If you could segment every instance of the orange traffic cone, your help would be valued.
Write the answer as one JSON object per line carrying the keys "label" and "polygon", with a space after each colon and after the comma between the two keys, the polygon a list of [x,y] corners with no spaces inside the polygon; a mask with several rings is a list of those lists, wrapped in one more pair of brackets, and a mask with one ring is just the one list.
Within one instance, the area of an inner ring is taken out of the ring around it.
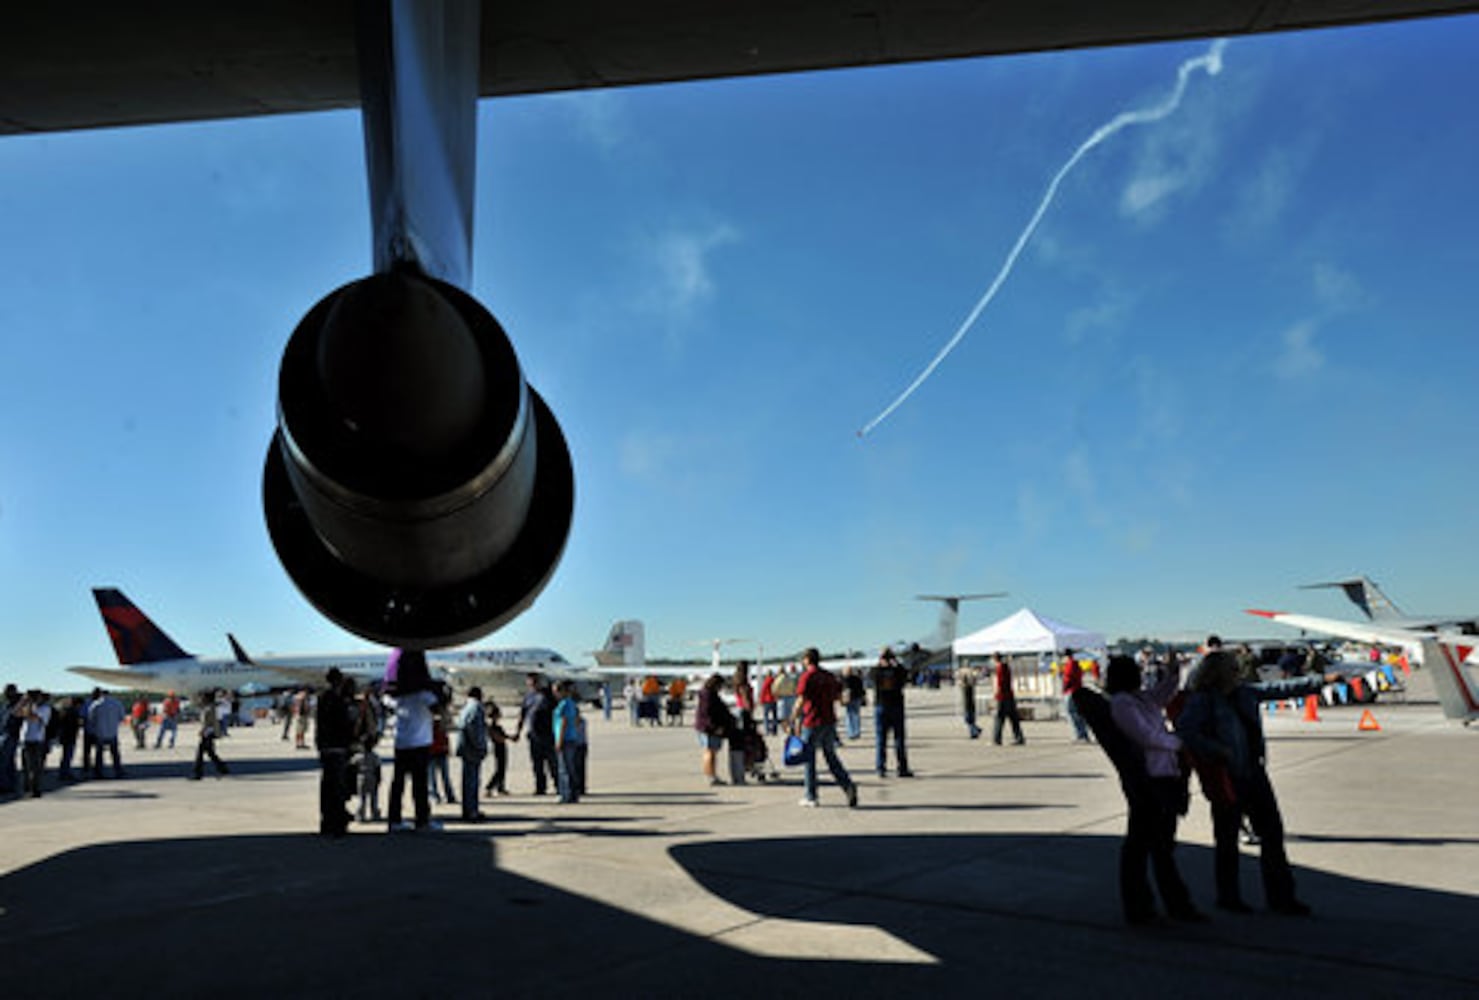
{"label": "orange traffic cone", "polygon": [[1320,720],[1317,709],[1317,696],[1313,695],[1307,695],[1305,701],[1305,705],[1303,717],[1303,721],[1308,722],[1319,722]]}
{"label": "orange traffic cone", "polygon": [[1368,709],[1363,712],[1358,724],[1358,731],[1381,731],[1380,726],[1371,710]]}

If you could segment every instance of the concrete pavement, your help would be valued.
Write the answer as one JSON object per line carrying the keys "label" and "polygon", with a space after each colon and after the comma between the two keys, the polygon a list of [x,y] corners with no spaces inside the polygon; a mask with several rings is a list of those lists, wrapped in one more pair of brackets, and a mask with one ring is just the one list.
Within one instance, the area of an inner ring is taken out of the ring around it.
{"label": "concrete pavement", "polygon": [[[873,777],[870,734],[842,751],[861,788],[861,807],[848,811],[835,787],[823,784],[821,809],[798,809],[799,771],[784,768],[783,784],[711,788],[703,782],[691,729],[631,729],[620,712],[608,723],[592,712],[591,795],[573,807],[526,794],[532,782],[523,745],[513,747],[509,798],[483,802],[490,823],[459,827],[455,807],[440,807],[445,833],[392,836],[368,824],[340,843],[316,838],[317,756],[290,748],[271,726],[236,730],[219,747],[235,772],[223,780],[185,781],[195,736],[184,731],[178,750],[124,752],[129,779],[85,782],[39,799],[0,803],[0,924],[10,978],[43,997],[99,988],[135,996],[181,990],[215,994],[649,996],[977,994],[1002,987],[1028,995],[1148,995],[1473,996],[1479,993],[1479,780],[1473,767],[1479,735],[1443,721],[1432,702],[1375,706],[1381,732],[1357,732],[1358,709],[1327,709],[1317,724],[1286,712],[1267,718],[1274,782],[1283,807],[1300,893],[1317,911],[1312,919],[1227,915],[1211,909],[1211,835],[1205,802],[1197,796],[1181,831],[1180,865],[1210,924],[1128,930],[1120,919],[1115,869],[1125,810],[1113,772],[1097,747],[1074,744],[1066,721],[1027,722],[1024,748],[967,740],[950,692],[910,692],[911,779]],[[1255,855],[1245,849],[1245,898],[1261,903]]]}

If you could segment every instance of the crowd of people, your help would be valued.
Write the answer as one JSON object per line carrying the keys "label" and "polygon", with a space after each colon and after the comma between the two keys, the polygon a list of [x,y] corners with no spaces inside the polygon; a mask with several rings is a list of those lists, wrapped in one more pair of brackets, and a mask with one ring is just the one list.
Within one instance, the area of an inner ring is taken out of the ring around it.
{"label": "crowd of people", "polygon": [[[1175,864],[1177,822],[1188,810],[1193,772],[1209,805],[1214,838],[1215,906],[1228,912],[1248,912],[1239,884],[1239,834],[1258,845],[1266,905],[1275,913],[1303,916],[1311,911],[1295,892],[1278,803],[1267,773],[1260,702],[1315,694],[1340,676],[1323,672],[1314,656],[1289,667],[1304,674],[1264,682],[1247,647],[1229,652],[1214,635],[1186,677],[1177,653],[1110,656],[1101,677],[1098,663],[1065,651],[1054,667],[1074,741],[1099,743],[1118,771],[1129,817],[1118,864],[1124,918],[1133,925],[1159,921],[1151,874],[1167,917],[1184,921],[1204,920]],[[342,839],[352,822],[386,823],[392,833],[437,830],[431,799],[458,806],[464,822],[482,822],[481,799],[508,795],[509,744],[527,744],[535,795],[557,794],[559,803],[577,803],[587,790],[589,733],[576,685],[529,674],[513,732],[504,729],[500,707],[474,686],[454,716],[451,688],[431,676],[423,653],[397,650],[380,681],[358,688],[354,679],[331,669],[321,690],[302,688],[283,701],[283,738],[305,746],[310,724],[320,764],[320,834]],[[885,649],[870,672],[848,666],[834,675],[811,647],[797,669],[768,669],[755,690],[749,662],[741,661],[730,678],[715,672],[697,690],[693,715],[704,779],[712,785],[778,777],[764,736],[785,733],[787,763],[801,766],[804,808],[820,804],[819,754],[849,807],[858,806],[859,788],[839,754],[839,705],[849,742],[862,738],[862,711],[872,696],[875,774],[909,779],[905,693],[917,680],[892,649]],[[48,753],[60,748],[59,782],[103,778],[108,761],[114,778],[124,778],[118,734],[127,720],[138,750],[148,749],[148,727],[156,725],[153,747],[176,746],[183,703],[172,691],[156,708],[142,697],[129,708],[101,688],[84,697],[51,698],[46,692],[6,686],[0,795],[40,797]],[[979,739],[977,684],[990,684],[995,717],[992,740],[1000,746],[1010,725],[1013,744],[1024,744],[1011,661],[998,653],[988,665],[965,665],[955,675],[968,738]],[[200,780],[209,759],[218,777],[232,772],[216,751],[240,705],[227,691],[205,691],[191,700],[199,711],[199,737],[190,778]],[[628,703],[637,706],[665,698],[666,716],[683,719],[686,690],[649,679],[627,685]],[[379,794],[382,760],[377,750],[394,721],[392,775],[383,814]],[[449,757],[460,758],[460,780],[453,786]],[[403,813],[406,784],[411,788],[412,818]],[[492,774],[484,785],[481,767],[491,756]],[[650,714],[632,710],[634,726]],[[73,766],[80,737],[81,766]]]}

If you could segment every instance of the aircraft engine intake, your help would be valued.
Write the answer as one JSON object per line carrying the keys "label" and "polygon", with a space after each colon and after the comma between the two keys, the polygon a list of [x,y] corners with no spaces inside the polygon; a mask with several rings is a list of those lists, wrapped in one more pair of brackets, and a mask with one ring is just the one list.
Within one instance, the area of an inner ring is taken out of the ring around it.
{"label": "aircraft engine intake", "polygon": [[405,266],[345,285],[319,302],[298,325],[285,350],[279,374],[278,428],[267,454],[263,491],[268,529],[282,564],[309,602],[343,628],[379,643],[430,649],[470,641],[493,631],[528,607],[548,581],[562,554],[573,514],[573,469],[563,433],[542,398],[527,384],[510,341],[492,314],[465,291]]}

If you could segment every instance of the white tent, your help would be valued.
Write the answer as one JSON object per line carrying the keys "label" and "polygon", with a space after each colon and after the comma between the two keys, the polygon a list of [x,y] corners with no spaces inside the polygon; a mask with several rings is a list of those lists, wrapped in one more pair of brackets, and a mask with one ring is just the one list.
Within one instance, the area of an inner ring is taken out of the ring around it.
{"label": "white tent", "polygon": [[955,657],[978,656],[1000,653],[1060,652],[1065,649],[1104,648],[1107,642],[1104,635],[1042,616],[1026,607],[1014,614],[980,630],[955,640],[951,647]]}

